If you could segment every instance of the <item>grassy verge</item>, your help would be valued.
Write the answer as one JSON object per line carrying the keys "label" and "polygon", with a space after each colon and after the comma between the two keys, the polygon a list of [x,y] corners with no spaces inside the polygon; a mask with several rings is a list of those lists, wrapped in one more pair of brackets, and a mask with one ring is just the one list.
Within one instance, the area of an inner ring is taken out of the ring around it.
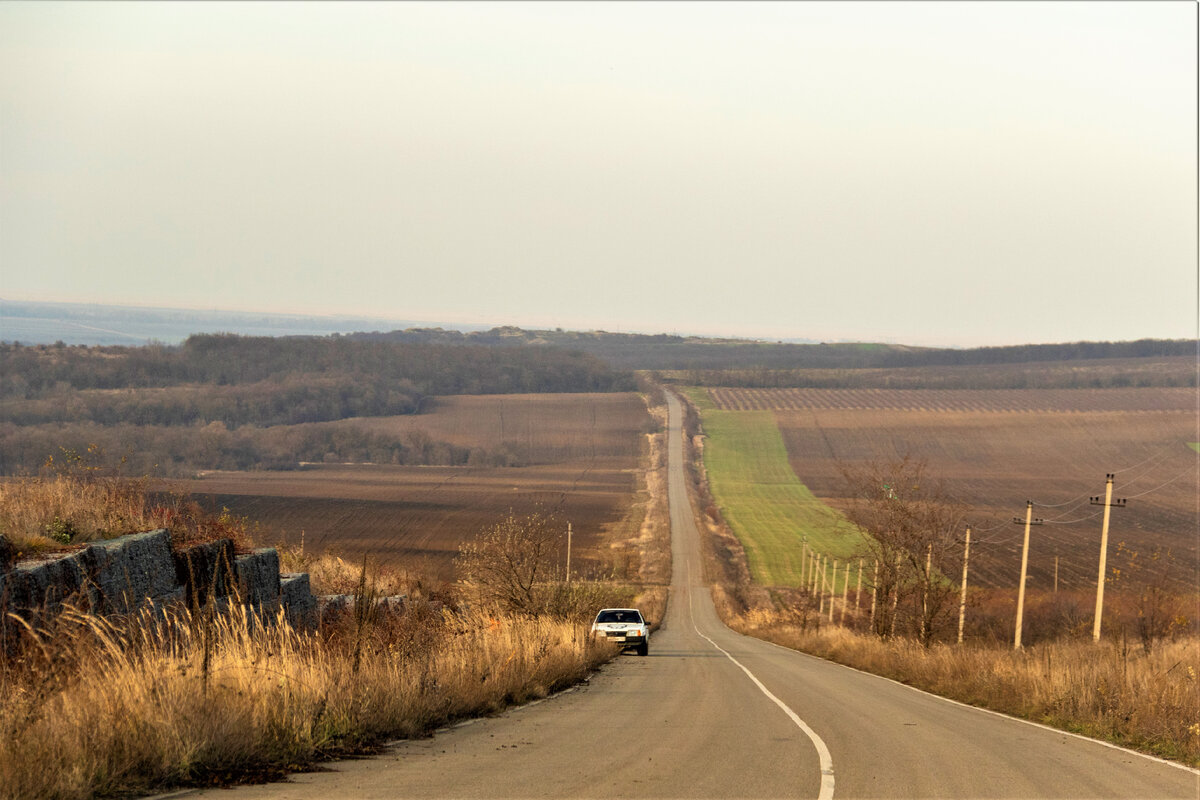
{"label": "grassy verge", "polygon": [[768,586],[802,586],[802,543],[806,538],[811,548],[834,558],[846,558],[861,550],[862,535],[848,520],[815,497],[791,470],[786,449],[772,412],[743,412],[715,410],[703,394],[693,391],[688,393],[701,413],[705,435],[704,462],[711,492],[727,522],[744,546],[751,574],[756,582]]}
{"label": "grassy verge", "polygon": [[[143,794],[182,785],[207,785],[274,778],[332,757],[370,752],[390,739],[424,735],[451,720],[493,712],[576,683],[616,652],[587,636],[596,608],[634,603],[638,587],[610,581],[541,582],[526,613],[510,614],[456,604],[457,591],[414,570],[373,570],[369,586],[361,567],[332,556],[281,547],[284,568],[309,570],[318,593],[358,593],[358,608],[375,609],[369,599],[384,594],[406,594],[410,601],[403,614],[344,613],[312,632],[294,630],[281,618],[262,625],[237,604],[226,614],[180,608],[102,619],[68,609],[30,626],[13,616],[8,627],[21,633],[0,652],[0,798],[76,798]],[[247,543],[246,521],[209,516],[183,498],[163,507],[142,483],[67,477],[6,483],[0,498],[0,523],[11,531],[39,531],[47,515],[38,505],[49,504],[86,540],[151,527],[182,528],[187,537],[228,535]],[[665,587],[644,597],[648,616],[660,619]],[[33,536],[18,539],[24,552],[43,548]]]}
{"label": "grassy verge", "polygon": [[1200,766],[1200,639],[1190,637],[1161,643],[1147,656],[1131,642],[1108,640],[1095,644],[1088,640],[1053,640],[1019,652],[1005,645],[961,646],[937,644],[927,650],[914,640],[895,638],[886,641],[834,626],[804,630],[781,612],[754,611],[728,620],[736,630],[823,658],[885,676],[946,697],[1134,748],[1193,766]]}
{"label": "grassy verge", "polygon": [[268,627],[248,623],[244,610],[211,620],[180,610],[158,619],[148,613],[119,623],[66,612],[23,658],[7,664],[0,678],[0,772],[4,797],[78,798],[152,792],[176,785],[201,785],[270,778],[333,756],[364,752],[389,739],[422,735],[455,718],[492,712],[577,682],[613,652],[588,640],[586,625],[543,618],[519,618],[470,613],[414,612],[365,627],[350,619],[340,629],[309,633],[295,631],[282,621]]}

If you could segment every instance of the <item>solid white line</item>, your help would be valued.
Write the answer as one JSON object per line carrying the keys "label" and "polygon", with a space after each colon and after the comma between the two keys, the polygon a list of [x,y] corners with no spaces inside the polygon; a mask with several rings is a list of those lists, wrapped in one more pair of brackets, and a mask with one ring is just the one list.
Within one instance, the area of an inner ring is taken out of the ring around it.
{"label": "solid white line", "polygon": [[1098,745],[1195,774],[1200,776],[1200,770],[1186,765],[1109,742],[980,706],[976,706],[898,681],[892,678],[818,656],[773,642],[733,631],[737,635],[807,658],[838,667],[851,670],[870,677],[885,681],[929,697],[1006,720],[1031,726],[1050,732]]}
{"label": "solid white line", "polygon": [[709,637],[700,631],[695,622],[693,603],[693,587],[691,581],[691,566],[690,561],[687,565],[688,580],[689,612],[693,628],[697,634],[706,640],[716,649],[723,654],[746,674],[755,685],[790,718],[797,727],[807,735],[817,751],[821,773],[821,782],[818,800],[833,800],[835,781],[831,753],[821,737],[781,700],[776,696],[747,668]]}

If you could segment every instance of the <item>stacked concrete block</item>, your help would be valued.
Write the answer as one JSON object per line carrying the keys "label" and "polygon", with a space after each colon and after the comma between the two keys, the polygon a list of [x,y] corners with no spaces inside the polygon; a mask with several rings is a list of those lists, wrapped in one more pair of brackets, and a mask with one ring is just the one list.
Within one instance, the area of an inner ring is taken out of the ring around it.
{"label": "stacked concrete block", "polygon": [[341,594],[339,595],[324,595],[317,598],[318,618],[319,625],[326,625],[337,619],[340,615],[352,613],[355,603],[354,595]]}
{"label": "stacked concrete block", "polygon": [[104,613],[126,613],[137,608],[144,600],[172,594],[177,587],[169,533],[165,528],[150,532],[130,535],[89,545],[79,555],[88,565],[93,584],[99,596],[93,607]]}
{"label": "stacked concrete block", "polygon": [[16,548],[4,534],[0,534],[0,576],[7,572],[15,564],[17,556],[17,552]]}
{"label": "stacked concrete block", "polygon": [[176,588],[174,563],[171,554],[169,532],[161,529],[88,545],[82,550],[64,557],[21,563],[0,575],[0,596],[9,608],[54,610],[65,600],[75,598],[96,613],[126,613],[138,607],[144,599],[172,594]]}
{"label": "stacked concrete block", "polygon": [[211,603],[222,609],[234,601],[246,604],[263,623],[270,623],[282,607],[293,626],[315,628],[320,618],[316,599],[312,594],[307,574],[289,574],[281,581],[278,552],[268,547],[238,557],[231,540],[225,539],[189,547],[172,554],[168,530],[156,530],[93,543],[76,552],[55,557],[14,563],[15,553],[4,537],[0,536],[0,622],[8,611],[17,611],[31,618],[41,612],[55,613],[67,599],[96,614],[127,613],[147,606],[158,611],[182,603],[194,609]]}
{"label": "stacked concrete block", "polygon": [[189,608],[197,608],[213,600],[226,597],[236,583],[236,556],[232,539],[222,539],[179,550],[174,553],[174,560],[176,581],[184,588],[184,600]]}
{"label": "stacked concrete block", "polygon": [[[318,611],[317,617],[322,625],[332,622],[339,616],[353,614],[357,604],[356,595],[342,594],[321,596],[316,599]],[[409,602],[407,595],[397,595],[375,598],[375,614],[386,616],[401,616],[408,610]],[[436,609],[441,610],[441,604],[437,603]]]}
{"label": "stacked concrete block", "polygon": [[239,597],[241,602],[254,607],[270,606],[279,602],[280,596],[280,570],[278,554],[274,548],[260,548],[249,554],[236,557],[236,569]]}
{"label": "stacked concrete block", "polygon": [[315,629],[319,622],[317,598],[312,594],[308,573],[280,574],[281,599],[287,620],[296,629]]}

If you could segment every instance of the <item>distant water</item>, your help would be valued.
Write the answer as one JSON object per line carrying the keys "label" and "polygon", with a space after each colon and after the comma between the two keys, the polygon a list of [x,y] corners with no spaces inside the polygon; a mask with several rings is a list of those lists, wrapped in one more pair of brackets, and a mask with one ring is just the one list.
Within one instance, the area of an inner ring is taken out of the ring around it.
{"label": "distant water", "polygon": [[366,331],[387,331],[416,327],[443,327],[467,331],[488,327],[431,323],[363,317],[323,317],[245,312],[187,310],[60,303],[41,303],[0,300],[0,341],[27,344],[52,344],[59,341],[69,345],[143,345],[151,343],[177,344],[196,333],[230,333],[259,336],[325,335]]}

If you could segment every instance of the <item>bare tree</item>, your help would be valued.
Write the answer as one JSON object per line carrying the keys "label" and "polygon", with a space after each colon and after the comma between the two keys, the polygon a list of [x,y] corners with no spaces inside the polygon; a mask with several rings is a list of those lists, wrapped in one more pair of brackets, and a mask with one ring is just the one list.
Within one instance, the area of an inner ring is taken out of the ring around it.
{"label": "bare tree", "polygon": [[1187,613],[1195,606],[1187,598],[1172,590],[1172,585],[1183,568],[1170,550],[1157,547],[1143,554],[1120,541],[1117,548],[1109,579],[1120,591],[1127,609],[1126,617],[1132,616],[1144,654],[1150,655],[1156,642],[1190,628],[1192,623]]}
{"label": "bare tree", "polygon": [[957,588],[946,576],[954,573],[956,563],[961,563],[959,537],[968,508],[949,495],[940,482],[927,475],[925,462],[906,455],[898,459],[871,461],[856,467],[843,466],[842,472],[849,489],[850,505],[847,516],[869,535],[863,556],[878,563],[874,633],[884,639],[895,633],[897,610],[910,606],[920,641],[928,647],[934,639],[937,629],[951,616]]}
{"label": "bare tree", "polygon": [[524,516],[517,516],[511,511],[504,519],[482,532],[476,539],[460,546],[456,564],[460,579],[474,587],[478,592],[482,602],[497,605],[507,611],[521,613],[532,613],[536,605],[535,586],[550,579],[560,550],[565,540],[565,524],[539,510]]}

